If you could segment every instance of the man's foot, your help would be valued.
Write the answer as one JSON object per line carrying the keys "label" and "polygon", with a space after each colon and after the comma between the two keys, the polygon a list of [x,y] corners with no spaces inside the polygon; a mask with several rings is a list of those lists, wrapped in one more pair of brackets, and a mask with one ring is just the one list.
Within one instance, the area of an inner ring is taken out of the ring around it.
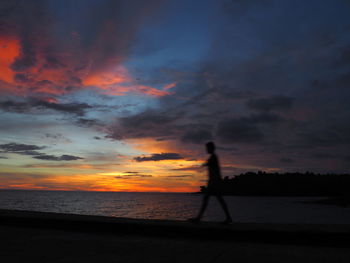
{"label": "man's foot", "polygon": [[230,218],[228,218],[224,221],[220,223],[224,225],[229,225],[233,223],[233,220]]}
{"label": "man's foot", "polygon": [[191,218],[186,221],[193,223],[198,224],[200,223],[200,218],[196,217],[197,218]]}

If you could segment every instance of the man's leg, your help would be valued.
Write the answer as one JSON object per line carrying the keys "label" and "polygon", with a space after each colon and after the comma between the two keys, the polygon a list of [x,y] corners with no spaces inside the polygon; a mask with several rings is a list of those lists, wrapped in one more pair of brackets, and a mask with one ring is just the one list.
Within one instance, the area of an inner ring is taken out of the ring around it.
{"label": "man's leg", "polygon": [[231,222],[232,220],[231,216],[226,203],[222,196],[220,194],[216,196],[218,197],[217,198],[222,207],[224,211],[226,216],[226,220],[227,222]]}
{"label": "man's leg", "polygon": [[207,207],[210,196],[209,194],[205,194],[202,201],[201,207],[199,213],[197,217],[200,220],[201,219]]}

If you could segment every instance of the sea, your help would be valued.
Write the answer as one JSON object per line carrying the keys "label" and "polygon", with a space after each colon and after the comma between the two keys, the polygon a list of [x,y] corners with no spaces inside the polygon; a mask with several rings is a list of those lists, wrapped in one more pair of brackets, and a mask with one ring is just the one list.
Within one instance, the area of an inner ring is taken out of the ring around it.
{"label": "sea", "polygon": [[[101,192],[67,191],[21,190],[0,190],[0,209],[6,209],[63,213],[87,215],[96,215],[127,218],[148,219],[178,220],[183,221],[193,217],[198,213],[202,199],[202,195],[186,193],[141,193],[119,192]],[[312,224],[350,224],[350,208],[331,205],[313,203],[326,197],[280,197],[246,196],[224,196],[235,222],[250,223],[289,223]],[[203,221],[222,221],[225,217],[219,204],[215,197],[211,197]]]}

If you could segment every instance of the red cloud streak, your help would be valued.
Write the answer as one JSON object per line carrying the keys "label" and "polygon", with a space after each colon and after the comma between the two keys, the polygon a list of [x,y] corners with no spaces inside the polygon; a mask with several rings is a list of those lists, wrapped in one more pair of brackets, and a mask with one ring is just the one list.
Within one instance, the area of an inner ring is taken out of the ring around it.
{"label": "red cloud streak", "polygon": [[135,81],[123,64],[127,57],[128,52],[138,28],[159,6],[159,1],[151,1],[146,8],[139,6],[123,7],[134,15],[135,19],[128,18],[127,22],[117,16],[120,6],[113,1],[96,2],[96,11],[104,11],[105,17],[86,10],[80,10],[79,15],[75,14],[70,18],[74,21],[80,19],[80,16],[85,16],[86,22],[83,28],[76,29],[73,23],[67,26],[50,12],[47,7],[41,1],[28,3],[24,0],[17,7],[13,14],[5,19],[6,29],[0,33],[0,93],[28,96],[52,97],[82,89],[92,88],[104,94],[119,96],[134,93],[157,97],[171,94],[170,89],[176,85],[172,83],[166,83],[162,89],[140,84]]}

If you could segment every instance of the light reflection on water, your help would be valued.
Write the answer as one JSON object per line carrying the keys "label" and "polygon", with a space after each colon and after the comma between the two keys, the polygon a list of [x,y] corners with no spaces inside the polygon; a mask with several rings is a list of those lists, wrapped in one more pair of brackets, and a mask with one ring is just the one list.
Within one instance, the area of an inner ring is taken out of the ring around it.
{"label": "light reflection on water", "polygon": [[[200,195],[173,193],[127,193],[105,192],[79,192],[57,191],[38,191],[0,190],[0,208],[5,209],[10,209],[53,212],[120,217],[151,219],[185,220],[196,215],[199,208],[202,196]],[[235,221],[240,222],[273,223],[316,223],[335,224],[350,223],[350,208],[345,208],[334,206],[303,203],[303,201],[310,201],[322,199],[321,197],[256,197],[226,196],[225,198]],[[213,197],[210,202],[204,218],[207,221],[219,221],[224,219],[224,215],[219,206],[217,200]]]}

